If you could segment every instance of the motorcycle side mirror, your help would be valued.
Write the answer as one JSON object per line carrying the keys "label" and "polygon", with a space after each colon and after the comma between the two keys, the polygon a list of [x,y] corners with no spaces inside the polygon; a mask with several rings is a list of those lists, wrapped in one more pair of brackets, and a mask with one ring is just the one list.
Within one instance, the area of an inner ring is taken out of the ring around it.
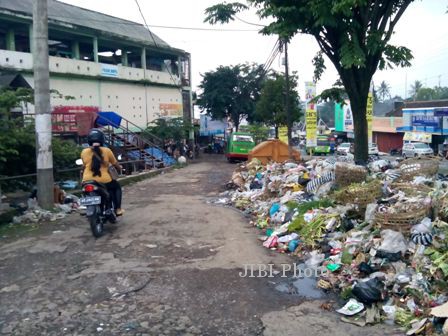
{"label": "motorcycle side mirror", "polygon": [[121,161],[122,160],[122,156],[123,155],[119,154],[117,159],[119,160],[117,161]]}
{"label": "motorcycle side mirror", "polygon": [[82,159],[78,159],[75,161],[76,165],[80,166],[84,164],[83,163]]}

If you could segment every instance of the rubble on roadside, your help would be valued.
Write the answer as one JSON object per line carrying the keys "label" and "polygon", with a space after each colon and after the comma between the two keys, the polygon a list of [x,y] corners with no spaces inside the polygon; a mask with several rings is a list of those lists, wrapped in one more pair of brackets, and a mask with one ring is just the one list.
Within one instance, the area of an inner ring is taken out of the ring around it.
{"label": "rubble on roadside", "polygon": [[[344,322],[363,325],[381,322],[394,323],[406,330],[408,335],[419,334],[422,330],[448,334],[448,223],[448,183],[437,176],[439,161],[432,158],[418,160],[412,159],[401,162],[373,158],[367,167],[356,166],[350,157],[332,157],[324,159],[315,159],[302,163],[270,163],[264,166],[256,159],[236,168],[227,186],[229,201],[251,218],[251,223],[263,232],[262,243],[266,248],[293,255],[303,259],[308,267],[324,267],[328,270],[317,281],[318,288],[339,292],[346,303],[339,311]],[[228,204],[222,197],[218,203]]]}
{"label": "rubble on roadside", "polygon": [[77,210],[80,206],[78,197],[74,195],[69,194],[64,196],[64,204],[56,204],[52,211],[42,209],[37,205],[37,201],[32,198],[28,198],[26,210],[19,216],[13,216],[13,224],[36,224],[42,222],[53,222],[64,218],[72,212]]}

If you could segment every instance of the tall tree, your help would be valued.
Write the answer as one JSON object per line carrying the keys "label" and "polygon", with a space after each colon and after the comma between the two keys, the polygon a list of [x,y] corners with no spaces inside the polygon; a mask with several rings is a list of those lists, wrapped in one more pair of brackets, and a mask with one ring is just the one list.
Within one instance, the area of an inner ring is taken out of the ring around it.
{"label": "tall tree", "polygon": [[386,99],[387,98],[391,99],[390,89],[390,85],[384,81],[382,81],[378,89],[378,95],[383,103]]}
{"label": "tall tree", "polygon": [[[398,21],[413,0],[305,0],[301,1],[293,0],[247,0],[248,4],[254,6],[258,9],[257,13],[262,18],[272,18],[273,22],[260,31],[266,34],[276,34],[288,39],[297,33],[312,34],[321,49],[314,59],[315,71],[315,79],[319,79],[325,69],[323,54],[327,56],[333,64],[338,72],[349,97],[353,113],[355,130],[355,160],[359,163],[366,163],[368,155],[368,138],[366,114],[367,98],[372,77],[378,68],[382,69],[395,66],[409,66],[412,55],[410,50],[405,47],[392,46],[389,42]],[[249,7],[239,3],[217,4],[207,9],[205,21],[214,24],[219,22],[224,23],[234,19],[235,14]]]}
{"label": "tall tree", "polygon": [[260,94],[264,73],[261,65],[255,65],[241,64],[234,66],[220,66],[214,71],[206,72],[199,87],[202,92],[198,95],[197,105],[214,119],[227,119],[231,120],[237,131],[241,122],[245,118],[250,121],[255,110],[255,104]]}
{"label": "tall tree", "polygon": [[184,122],[184,120],[181,116],[180,118],[159,118],[152,121],[145,130],[142,134],[145,138],[152,140],[151,136],[155,136],[163,140],[173,140],[179,142],[182,140],[187,139],[189,131],[191,130],[191,126]]}
{"label": "tall tree", "polygon": [[434,89],[425,87],[421,87],[423,88],[420,88],[415,96],[414,100],[421,101],[427,101],[434,100],[438,99],[436,91]]}
{"label": "tall tree", "polygon": [[[285,109],[286,89],[286,80],[284,74],[274,73],[264,82],[259,99],[256,105],[256,109],[253,118],[254,121],[263,123],[270,126],[275,127],[275,137],[278,138],[278,127],[287,125],[287,113]],[[298,93],[295,89],[297,86],[297,76],[293,75],[290,78],[289,102],[291,111],[292,122],[299,120],[301,115],[300,102]]]}
{"label": "tall tree", "polygon": [[421,81],[417,80],[411,85],[411,96],[414,101],[416,101],[418,93],[419,93],[420,89],[424,88],[423,87],[423,85]]}

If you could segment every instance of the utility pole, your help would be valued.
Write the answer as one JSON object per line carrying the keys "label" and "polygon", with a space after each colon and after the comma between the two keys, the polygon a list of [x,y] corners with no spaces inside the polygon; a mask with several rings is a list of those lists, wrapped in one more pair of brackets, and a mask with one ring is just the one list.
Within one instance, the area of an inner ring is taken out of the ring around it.
{"label": "utility pole", "polygon": [[289,75],[288,52],[288,42],[285,38],[284,40],[285,60],[285,79],[286,83],[285,84],[286,90],[285,97],[286,101],[285,102],[285,106],[287,117],[287,127],[288,147],[288,152],[290,160],[292,157],[292,120],[290,104],[290,88]]}
{"label": "utility pole", "polygon": [[36,116],[35,122],[37,167],[37,191],[38,203],[42,208],[49,209],[54,206],[53,186],[54,184],[53,169],[52,138],[49,81],[49,65],[48,42],[48,23],[47,0],[33,0],[33,49],[34,85],[35,112]]}

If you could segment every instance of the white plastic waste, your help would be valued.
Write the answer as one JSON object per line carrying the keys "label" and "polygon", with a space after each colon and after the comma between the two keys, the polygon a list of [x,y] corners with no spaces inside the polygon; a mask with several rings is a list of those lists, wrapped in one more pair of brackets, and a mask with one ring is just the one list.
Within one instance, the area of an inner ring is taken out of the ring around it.
{"label": "white plastic waste", "polygon": [[336,311],[339,313],[344,315],[351,316],[356,314],[360,312],[364,309],[364,305],[360,302],[359,302],[355,299],[351,298],[342,308]]}

